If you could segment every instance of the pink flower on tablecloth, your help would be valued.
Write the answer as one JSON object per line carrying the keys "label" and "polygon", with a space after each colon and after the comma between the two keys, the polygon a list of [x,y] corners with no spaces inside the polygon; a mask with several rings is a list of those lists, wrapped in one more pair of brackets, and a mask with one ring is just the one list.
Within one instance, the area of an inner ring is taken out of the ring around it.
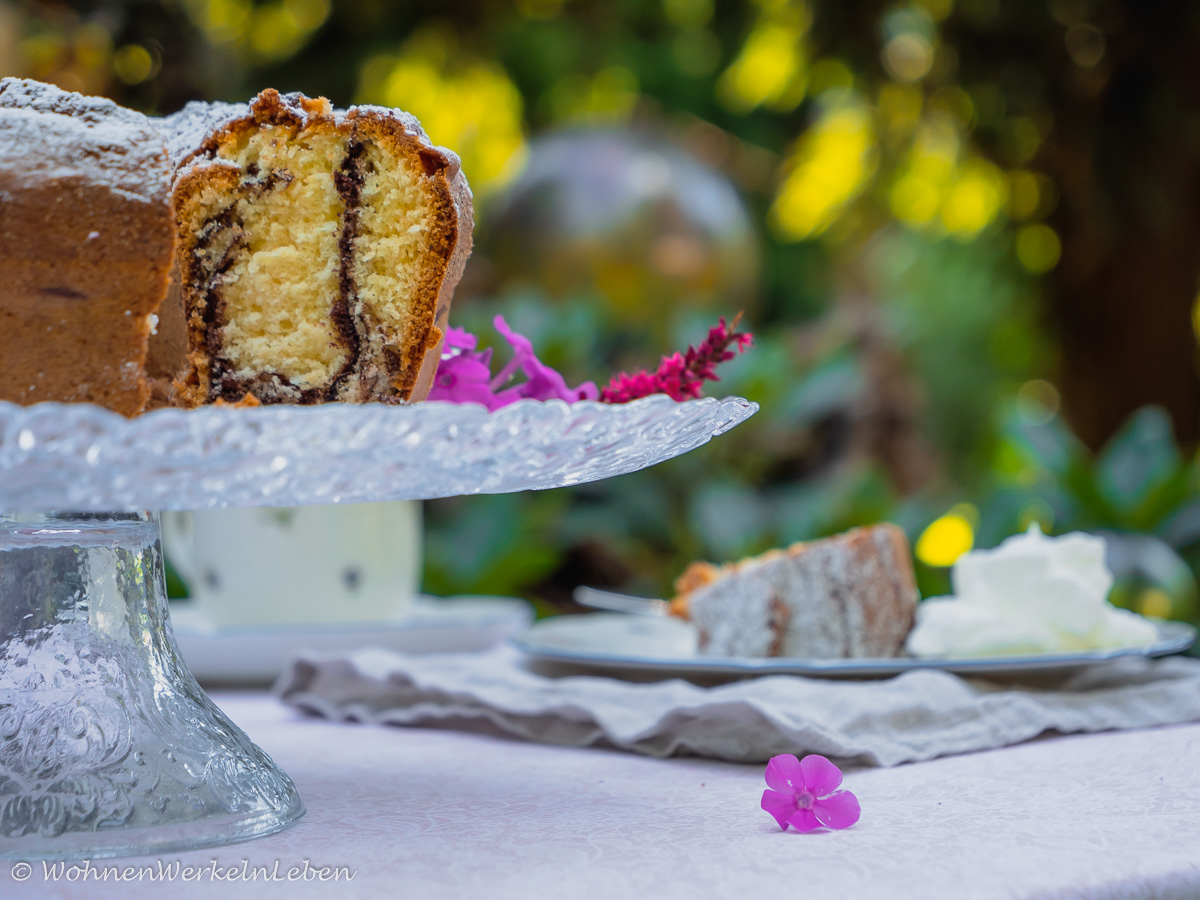
{"label": "pink flower on tablecloth", "polygon": [[790,826],[801,832],[808,832],[823,826],[833,829],[842,829],[854,825],[860,818],[860,806],[854,794],[845,790],[837,790],[842,781],[842,774],[839,768],[823,756],[812,754],[799,761],[795,755],[786,754],[773,757],[766,766],[765,779],[770,788],[764,791],[760,807],[773,816],[784,831]]}

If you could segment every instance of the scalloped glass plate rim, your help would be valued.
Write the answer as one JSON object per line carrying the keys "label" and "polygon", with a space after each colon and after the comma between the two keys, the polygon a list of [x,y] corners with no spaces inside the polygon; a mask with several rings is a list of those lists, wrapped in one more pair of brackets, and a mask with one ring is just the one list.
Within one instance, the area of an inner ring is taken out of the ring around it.
{"label": "scalloped glass plate rim", "polygon": [[44,403],[25,406],[0,401],[0,507],[12,510],[71,509],[82,511],[197,509],[230,506],[288,506],[429,498],[564,487],[634,472],[694,450],[758,412],[758,404],[740,397],[708,397],[679,402],[665,395],[654,395],[625,404],[524,399],[491,412],[481,405],[431,401],[407,405],[330,403],[310,406],[163,408],[129,419],[93,404]]}
{"label": "scalloped glass plate rim", "polygon": [[[1156,621],[1161,640],[1147,647],[971,658],[914,658],[910,657],[841,659],[706,657],[698,654],[665,656],[570,648],[538,640],[538,627],[563,616],[537,623],[522,635],[511,637],[509,643],[535,660],[596,668],[617,672],[651,672],[684,676],[727,675],[753,676],[766,675],[787,675],[843,677],[888,677],[919,669],[936,669],[958,674],[1017,674],[1076,668],[1124,658],[1153,658],[1186,652],[1197,640],[1197,629],[1186,623],[1174,621]],[[579,619],[617,617],[645,623],[647,618],[620,613],[594,613],[572,617]]]}

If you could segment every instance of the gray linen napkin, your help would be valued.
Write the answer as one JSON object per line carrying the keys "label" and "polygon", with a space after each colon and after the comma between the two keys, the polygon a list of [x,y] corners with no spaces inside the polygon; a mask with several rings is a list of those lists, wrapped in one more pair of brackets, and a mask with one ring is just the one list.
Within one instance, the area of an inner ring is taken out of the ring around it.
{"label": "gray linen napkin", "polygon": [[371,648],[347,654],[306,654],[295,659],[274,688],[284,703],[331,719],[407,725],[444,726],[486,724],[530,741],[573,746],[610,746],[658,757],[689,754],[740,762],[762,762],[777,754],[814,752],[856,763],[886,766],[1019,743],[1049,731],[1064,733],[1152,727],[1200,720],[1200,659],[1171,658],[1158,661],[1127,659],[1085,669],[1051,686],[1014,686],[963,678],[937,670],[914,670],[884,681],[838,681],[775,675],[705,688],[679,679],[642,684],[595,676],[547,677],[525,668],[517,651],[504,647],[484,654],[411,655]]}

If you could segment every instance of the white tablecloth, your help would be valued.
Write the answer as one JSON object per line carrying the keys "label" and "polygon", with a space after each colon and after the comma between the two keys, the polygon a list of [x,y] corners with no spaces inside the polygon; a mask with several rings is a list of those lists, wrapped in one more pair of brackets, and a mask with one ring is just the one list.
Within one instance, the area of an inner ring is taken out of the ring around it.
{"label": "white tablecloth", "polygon": [[687,759],[660,760],[614,751],[533,745],[490,734],[338,724],[303,717],[261,693],[216,693],[213,699],[292,775],[310,811],[296,827],[275,836],[225,848],[164,855],[163,861],[241,869],[244,858],[251,867],[342,866],[355,873],[350,883],[47,883],[36,860],[28,882],[14,883],[9,862],[0,862],[0,898],[302,897],[524,900],[670,900],[807,898],[913,900],[1040,900],[1140,898],[1192,900],[1200,896],[1200,725],[1044,739],[1015,747],[883,769],[849,771],[845,783],[861,800],[862,821],[844,832],[782,833],[760,806],[763,767]]}

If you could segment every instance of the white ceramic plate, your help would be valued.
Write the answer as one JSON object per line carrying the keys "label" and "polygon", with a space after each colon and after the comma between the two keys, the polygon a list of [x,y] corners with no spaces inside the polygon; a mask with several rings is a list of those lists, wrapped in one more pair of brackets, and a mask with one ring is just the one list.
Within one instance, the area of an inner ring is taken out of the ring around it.
{"label": "white ceramic plate", "polygon": [[485,650],[528,628],[534,617],[530,604],[521,599],[500,597],[467,597],[437,598],[420,597],[404,619],[386,622],[331,624],[213,627],[185,603],[172,602],[171,614],[176,641],[192,675],[205,684],[265,684],[276,680],[293,654],[302,650],[327,651],[349,651],[371,646],[412,653],[468,652]]}
{"label": "white ceramic plate", "polygon": [[733,658],[700,656],[697,652],[695,631],[689,623],[674,618],[627,615],[616,612],[551,618],[537,623],[510,642],[537,660],[631,674],[659,673],[690,677],[784,674],[836,677],[888,677],[916,668],[935,668],[962,674],[1007,675],[1076,668],[1122,657],[1157,657],[1185,651],[1196,641],[1197,631],[1186,623],[1159,622],[1160,641],[1146,648],[968,659],[914,659],[910,658],[864,659]]}

